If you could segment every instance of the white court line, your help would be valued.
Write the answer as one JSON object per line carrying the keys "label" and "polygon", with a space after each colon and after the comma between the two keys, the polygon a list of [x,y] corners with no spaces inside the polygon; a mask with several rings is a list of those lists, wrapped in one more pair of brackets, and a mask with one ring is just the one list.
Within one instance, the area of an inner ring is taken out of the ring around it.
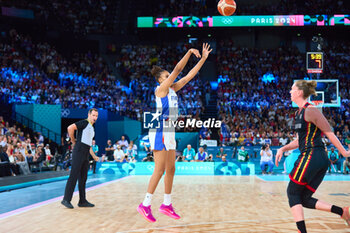
{"label": "white court line", "polygon": [[[294,221],[292,217],[288,218],[281,218],[271,219],[247,220],[243,220],[227,221],[209,222],[195,223],[176,225],[168,226],[139,229],[125,231],[117,232],[118,233],[140,232],[143,232],[151,230],[159,230],[171,228],[184,227],[202,225],[206,225],[210,224],[214,225],[216,224],[235,223],[241,223],[258,222],[265,221],[269,222],[271,221],[290,220],[294,222]],[[313,216],[315,217],[307,218],[307,220],[314,219],[325,218],[329,219],[332,218],[336,219],[340,219],[340,218],[335,216],[331,216],[327,217],[328,216]]]}

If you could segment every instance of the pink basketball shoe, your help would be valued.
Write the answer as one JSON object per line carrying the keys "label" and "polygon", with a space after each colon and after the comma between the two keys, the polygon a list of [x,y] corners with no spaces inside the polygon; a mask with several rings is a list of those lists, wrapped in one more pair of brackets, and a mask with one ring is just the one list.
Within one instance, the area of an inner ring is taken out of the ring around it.
{"label": "pink basketball shoe", "polygon": [[147,207],[142,204],[144,203],[142,203],[138,206],[137,210],[146,220],[152,223],[156,221],[157,220],[153,217],[151,209],[151,206],[149,206]]}
{"label": "pink basketball shoe", "polygon": [[172,218],[176,219],[180,219],[180,216],[177,214],[175,212],[172,206],[172,204],[168,205],[169,206],[162,204],[159,209],[159,213],[160,212]]}

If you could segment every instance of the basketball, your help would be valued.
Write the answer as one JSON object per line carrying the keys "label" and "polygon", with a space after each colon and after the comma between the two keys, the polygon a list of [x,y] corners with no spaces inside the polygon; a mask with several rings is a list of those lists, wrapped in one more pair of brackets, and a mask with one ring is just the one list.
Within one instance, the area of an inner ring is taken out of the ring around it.
{"label": "basketball", "polygon": [[233,15],[236,10],[236,4],[234,0],[220,0],[217,7],[220,14],[224,16],[228,16]]}

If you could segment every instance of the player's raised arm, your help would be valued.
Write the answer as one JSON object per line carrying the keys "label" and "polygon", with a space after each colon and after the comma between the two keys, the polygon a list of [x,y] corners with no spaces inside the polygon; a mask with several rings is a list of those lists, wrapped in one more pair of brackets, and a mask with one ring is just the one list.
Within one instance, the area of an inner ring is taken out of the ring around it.
{"label": "player's raised arm", "polygon": [[327,120],[324,116],[316,107],[311,106],[306,109],[305,114],[305,120],[314,123],[328,138],[331,142],[339,151],[344,157],[350,157],[350,151],[346,151],[346,150],[338,139],[332,131],[328,121]]}
{"label": "player's raised arm", "polygon": [[195,67],[193,67],[189,73],[184,77],[177,82],[172,85],[172,89],[173,87],[176,93],[179,90],[192,79],[195,77],[195,76],[199,71],[208,57],[208,56],[212,50],[211,48],[210,50],[210,46],[208,43],[204,43],[203,46],[202,52],[202,56],[200,60],[198,62]]}
{"label": "player's raised arm", "polygon": [[164,70],[159,67],[156,71],[154,67],[152,70],[152,74],[156,77],[158,77],[158,81],[160,84],[159,88],[157,88],[156,92],[156,96],[161,97],[167,96],[168,92],[169,88],[170,88],[174,81],[186,65],[191,55],[193,54],[197,57],[200,57],[198,50],[192,49],[190,49],[185,55],[177,64],[172,72],[170,73]]}

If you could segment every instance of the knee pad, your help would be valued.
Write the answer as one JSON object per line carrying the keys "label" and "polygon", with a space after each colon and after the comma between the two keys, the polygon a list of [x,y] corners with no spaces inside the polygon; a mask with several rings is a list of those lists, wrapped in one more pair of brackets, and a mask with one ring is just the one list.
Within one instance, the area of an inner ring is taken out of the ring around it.
{"label": "knee pad", "polygon": [[313,209],[315,209],[316,205],[316,204],[318,200],[312,197],[313,193],[313,192],[307,189],[306,188],[302,195],[302,203],[303,207]]}

